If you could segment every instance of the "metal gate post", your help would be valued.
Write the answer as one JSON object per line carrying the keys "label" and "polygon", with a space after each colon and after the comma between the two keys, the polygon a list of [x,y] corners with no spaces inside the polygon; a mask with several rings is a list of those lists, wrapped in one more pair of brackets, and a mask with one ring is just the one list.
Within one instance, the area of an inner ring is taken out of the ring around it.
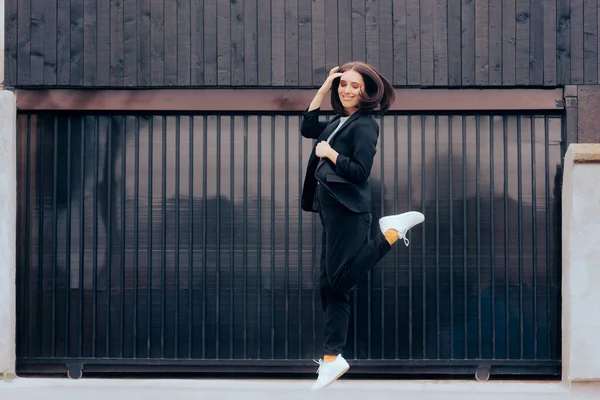
{"label": "metal gate post", "polygon": [[566,142],[564,148],[565,153],[570,144],[578,143],[578,89],[576,85],[566,85],[564,89],[565,120],[565,130]]}
{"label": "metal gate post", "polygon": [[16,282],[15,278],[16,274],[16,168],[16,101],[14,93],[7,91],[0,91],[0,374],[5,380],[15,375],[16,347]]}

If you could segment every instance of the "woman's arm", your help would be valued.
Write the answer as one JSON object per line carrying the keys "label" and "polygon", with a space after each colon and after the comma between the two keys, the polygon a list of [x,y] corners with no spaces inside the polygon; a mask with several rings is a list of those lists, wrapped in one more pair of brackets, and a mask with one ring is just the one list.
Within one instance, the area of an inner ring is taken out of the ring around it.
{"label": "woman's arm", "polygon": [[319,114],[319,108],[310,111],[306,111],[303,115],[302,121],[300,129],[301,135],[306,138],[317,139],[328,124],[327,122],[323,121],[319,121],[318,112]]}
{"label": "woman's arm", "polygon": [[304,114],[300,130],[303,137],[314,139],[318,138],[319,136],[328,124],[327,122],[319,122],[318,117],[318,112],[324,97],[328,93],[331,88],[333,80],[341,76],[343,74],[335,72],[340,68],[337,66],[331,69],[328,77],[318,91]]}

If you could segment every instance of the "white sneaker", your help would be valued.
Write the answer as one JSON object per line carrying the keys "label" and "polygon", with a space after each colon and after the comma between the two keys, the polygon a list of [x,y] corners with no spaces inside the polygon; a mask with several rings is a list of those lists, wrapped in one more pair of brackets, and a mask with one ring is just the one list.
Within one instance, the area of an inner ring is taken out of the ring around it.
{"label": "white sneaker", "polygon": [[319,365],[318,374],[318,378],[312,388],[313,391],[322,389],[332,384],[336,380],[340,377],[349,369],[349,365],[340,353],[337,357],[335,361],[329,362],[325,362],[321,360],[315,362]]}
{"label": "white sneaker", "polygon": [[380,229],[384,234],[388,229],[393,229],[397,231],[400,239],[403,239],[406,246],[409,246],[409,240],[405,237],[408,230],[424,221],[424,216],[421,212],[411,211],[405,213],[384,217],[379,220]]}

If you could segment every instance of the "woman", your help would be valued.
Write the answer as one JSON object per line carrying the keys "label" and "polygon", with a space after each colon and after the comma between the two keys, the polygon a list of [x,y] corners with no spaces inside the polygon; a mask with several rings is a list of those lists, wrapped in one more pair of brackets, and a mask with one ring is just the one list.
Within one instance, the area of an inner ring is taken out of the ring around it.
{"label": "woman", "polygon": [[[379,224],[381,232],[373,238],[369,237],[371,218],[371,193],[369,178],[376,150],[379,128],[371,113],[387,111],[395,98],[393,87],[379,72],[365,63],[353,62],[332,69],[303,116],[301,135],[317,141],[309,160],[302,193],[302,210],[318,212],[323,226],[320,280],[320,290],[324,316],[324,358],[319,361],[318,378],[312,390],[324,388],[332,383],[348,370],[349,365],[341,355],[346,342],[349,320],[350,300],[349,293],[361,278],[390,250],[392,245],[401,237],[408,246],[406,234],[409,229],[425,220],[423,214],[415,211],[381,218]],[[338,115],[329,122],[319,122],[318,114],[323,98],[331,90],[331,106]]]}

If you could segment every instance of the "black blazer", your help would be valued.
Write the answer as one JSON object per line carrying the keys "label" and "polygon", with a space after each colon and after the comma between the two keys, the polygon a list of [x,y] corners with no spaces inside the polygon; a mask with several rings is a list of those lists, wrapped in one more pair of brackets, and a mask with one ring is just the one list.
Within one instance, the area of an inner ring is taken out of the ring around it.
{"label": "black blazer", "polygon": [[316,144],[327,139],[338,125],[340,116],[336,116],[329,122],[319,122],[318,117],[319,109],[304,112],[301,127],[301,135],[307,138],[317,139],[309,159],[302,192],[301,206],[304,211],[317,212],[314,200],[317,185],[317,181],[328,188],[334,197],[344,206],[350,210],[358,213],[371,212],[371,192],[369,178],[376,150],[379,132],[379,127],[371,114],[356,112],[348,119],[330,142],[331,147],[339,153],[335,166],[328,158],[321,159],[315,155]]}

